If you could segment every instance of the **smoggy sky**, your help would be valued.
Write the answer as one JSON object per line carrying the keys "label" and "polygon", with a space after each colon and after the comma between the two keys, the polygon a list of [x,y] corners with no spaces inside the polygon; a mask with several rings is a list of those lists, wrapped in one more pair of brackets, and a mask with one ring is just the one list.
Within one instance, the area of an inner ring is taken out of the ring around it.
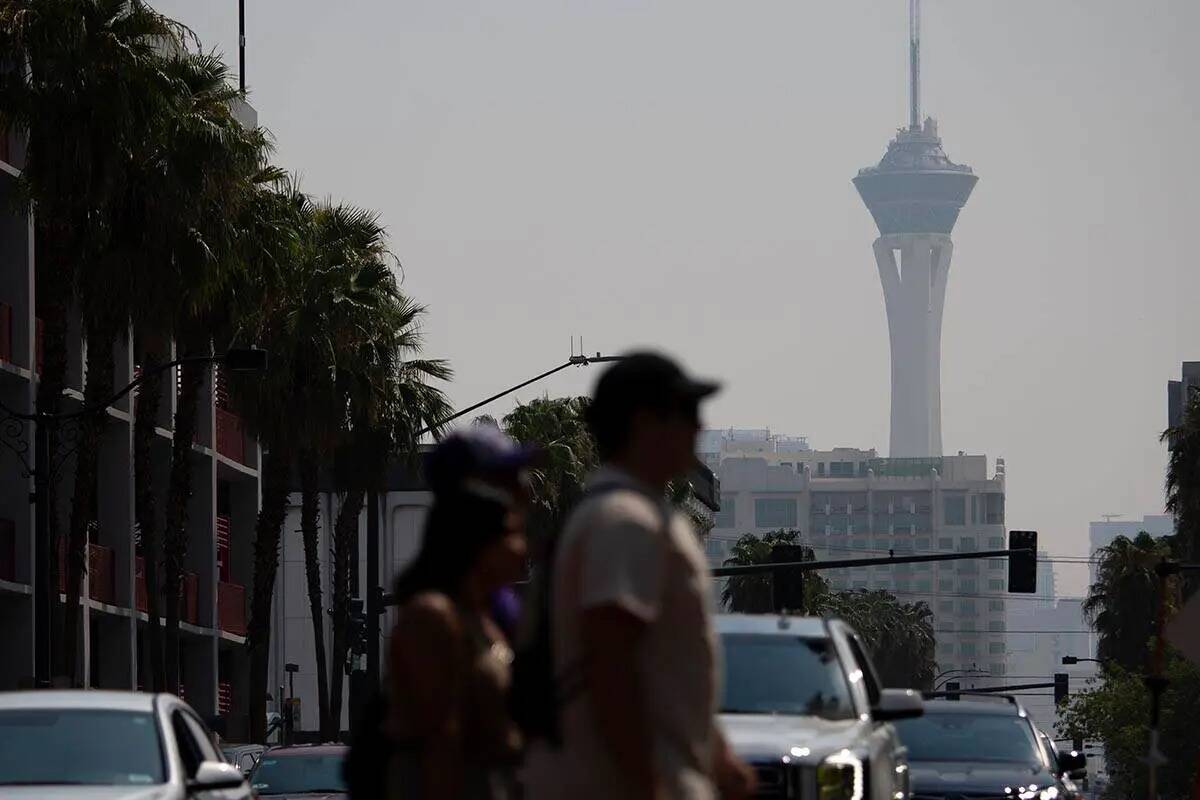
{"label": "smoggy sky", "polygon": [[[506,2],[246,0],[250,99],[278,142],[277,163],[300,174],[307,191],[379,209],[404,268],[404,289],[427,305],[427,353],[453,361],[451,399],[463,406],[566,360],[572,335],[583,335],[587,351],[615,352],[643,344],[667,349],[728,387],[708,412],[708,423],[808,435],[814,446],[888,447],[889,349],[882,293],[870,246],[877,233],[850,180],[859,168],[878,162],[896,127],[906,123],[907,4],[901,0]],[[1200,352],[1195,249],[1200,102],[1192,76],[1200,74],[1200,6],[1190,0],[1019,0],[980,2],[927,0],[923,28],[923,108],[938,119],[947,153],[981,178],[957,225],[943,331],[942,394],[944,448],[1006,458],[1009,528],[1036,528],[1052,554],[1084,555],[1088,520],[1161,512],[1167,381]],[[221,50],[237,70],[236,0],[157,0],[154,6],[191,26],[206,47]],[[587,391],[595,372],[578,368],[518,393],[517,399]],[[1082,592],[1087,567],[1058,565],[1059,591]],[[502,415],[514,400],[487,409]]]}

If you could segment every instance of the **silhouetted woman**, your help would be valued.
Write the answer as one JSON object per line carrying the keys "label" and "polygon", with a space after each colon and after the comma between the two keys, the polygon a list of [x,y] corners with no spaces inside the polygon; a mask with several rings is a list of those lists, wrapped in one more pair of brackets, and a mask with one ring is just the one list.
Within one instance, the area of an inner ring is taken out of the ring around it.
{"label": "silhouetted woman", "polygon": [[397,744],[389,769],[389,799],[416,798],[423,800],[503,800],[512,796],[512,774],[521,752],[521,738],[506,709],[513,655],[506,638],[489,613],[495,591],[522,578],[526,554],[523,510],[510,494],[492,485],[469,479],[451,491],[438,494],[428,516],[420,552],[410,567],[398,577],[395,592],[400,608],[390,644],[390,739]]}

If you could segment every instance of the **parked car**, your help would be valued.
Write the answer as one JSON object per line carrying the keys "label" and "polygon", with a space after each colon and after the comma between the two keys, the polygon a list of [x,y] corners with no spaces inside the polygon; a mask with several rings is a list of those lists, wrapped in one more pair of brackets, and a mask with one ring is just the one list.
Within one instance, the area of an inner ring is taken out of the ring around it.
{"label": "parked car", "polygon": [[250,775],[250,784],[256,796],[278,800],[343,800],[349,797],[347,784],[343,774],[343,764],[350,749],[346,745],[321,744],[274,747],[264,752]]}
{"label": "parked car", "polygon": [[883,689],[857,634],[840,620],[783,616],[720,615],[715,622],[724,656],[720,722],[733,749],[757,770],[760,798],[820,798],[824,800],[903,800],[908,794],[908,769],[904,748],[890,721],[921,715],[924,702],[913,690]]}
{"label": "parked car", "polygon": [[0,798],[50,800],[182,800],[243,800],[252,796],[241,772],[225,762],[213,744],[211,732],[189,706],[174,695],[92,690],[30,691],[0,693]]}
{"label": "parked car", "polygon": [[908,748],[913,800],[947,800],[965,797],[1011,798],[1015,800],[1079,800],[1079,791],[1069,776],[1070,772],[1087,767],[1082,754],[1056,751],[1046,745],[1017,698],[1005,695],[971,695],[963,692],[957,700],[927,700],[923,717],[896,723],[901,739]]}
{"label": "parked car", "polygon": [[222,747],[222,754],[227,762],[238,768],[244,775],[248,775],[267,748],[263,745],[257,744],[227,744]]}

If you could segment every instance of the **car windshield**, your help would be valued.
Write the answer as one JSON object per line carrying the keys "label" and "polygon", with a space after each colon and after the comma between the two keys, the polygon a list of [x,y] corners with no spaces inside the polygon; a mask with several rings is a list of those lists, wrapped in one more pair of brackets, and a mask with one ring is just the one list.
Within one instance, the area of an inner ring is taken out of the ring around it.
{"label": "car windshield", "polygon": [[721,637],[724,654],[724,679],[721,702],[722,713],[813,715],[829,719],[847,719],[855,716],[846,678],[830,639],[770,634],[726,634]]}
{"label": "car windshield", "polygon": [[340,754],[303,754],[280,756],[267,753],[259,762],[250,777],[251,787],[259,796],[311,792],[347,792],[348,788],[343,776],[344,755]]}
{"label": "car windshield", "polygon": [[952,713],[940,713],[930,710],[927,704],[925,714],[921,717],[899,721],[895,723],[902,742],[908,749],[908,759],[914,761],[1014,762],[1039,767],[1045,766],[1044,754],[1037,742],[1027,720],[1015,715]]}
{"label": "car windshield", "polygon": [[118,785],[149,785],[164,783],[164,763],[156,722],[151,712],[90,709],[24,709],[0,711],[0,785],[46,785],[69,784]]}

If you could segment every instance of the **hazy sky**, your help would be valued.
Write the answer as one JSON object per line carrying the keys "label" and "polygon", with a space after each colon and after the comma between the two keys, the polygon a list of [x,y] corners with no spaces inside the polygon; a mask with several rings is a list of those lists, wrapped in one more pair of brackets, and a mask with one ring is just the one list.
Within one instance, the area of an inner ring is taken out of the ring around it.
{"label": "hazy sky", "polygon": [[[583,335],[589,351],[657,345],[728,385],[707,416],[713,426],[765,427],[809,437],[814,446],[888,447],[889,356],[885,309],[870,246],[877,231],[850,182],[858,168],[875,163],[906,116],[907,10],[904,0],[447,2],[247,0],[248,78],[253,103],[278,141],[277,163],[300,173],[307,191],[379,209],[404,267],[404,289],[428,305],[427,352],[453,362],[452,400],[462,406],[565,360],[571,335]],[[972,166],[981,179],[957,225],[943,331],[942,397],[944,447],[1007,459],[1009,528],[1036,528],[1052,553],[1085,554],[1087,522],[1103,515],[1161,512],[1166,382],[1200,352],[1195,253],[1200,95],[1191,76],[1200,75],[1200,5],[1191,0],[927,0],[923,31],[923,109],[937,118],[949,157]],[[236,66],[236,0],[157,0],[156,7],[185,22]],[[583,369],[558,376],[518,397],[586,391],[594,375]],[[1059,565],[1060,588],[1081,591],[1087,568]]]}

